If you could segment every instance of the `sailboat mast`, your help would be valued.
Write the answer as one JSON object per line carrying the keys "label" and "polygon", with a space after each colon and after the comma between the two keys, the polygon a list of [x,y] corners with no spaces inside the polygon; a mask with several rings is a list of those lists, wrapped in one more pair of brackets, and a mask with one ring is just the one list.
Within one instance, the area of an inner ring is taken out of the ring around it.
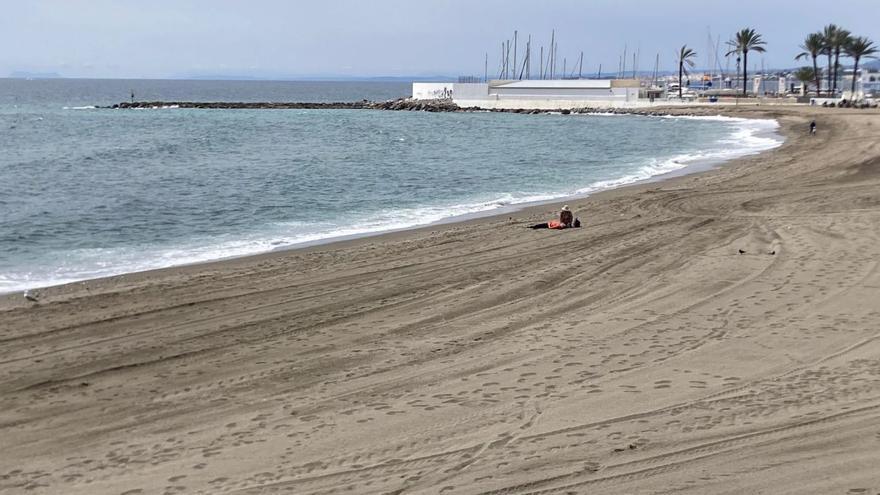
{"label": "sailboat mast", "polygon": [[543,80],[544,78],[544,59],[543,46],[541,46],[540,49],[540,59],[539,74],[539,78]]}
{"label": "sailboat mast", "polygon": [[512,72],[510,64],[510,40],[506,40],[506,44],[505,65],[506,69],[505,74],[505,79],[510,79]]}
{"label": "sailboat mast", "polygon": [[709,71],[710,79],[711,81],[711,73],[714,69],[712,61],[712,54],[713,42],[711,34],[711,28],[707,26],[707,63],[706,67],[707,67]]}
{"label": "sailboat mast", "polygon": [[581,79],[582,77],[583,61],[583,51],[581,51],[580,54],[579,67],[578,74],[578,79]]}
{"label": "sailboat mast", "polygon": [[[521,70],[520,68],[518,79],[522,80],[524,74],[525,74],[528,63],[528,44],[527,42],[526,49],[526,54],[523,60]],[[525,78],[528,79],[528,77]]]}
{"label": "sailboat mast", "polygon": [[651,76],[651,86],[652,88],[657,86],[657,70],[659,69],[660,65],[660,52],[657,52],[657,57],[654,61],[654,72]]}
{"label": "sailboat mast", "polygon": [[550,73],[551,74],[550,70],[552,62],[552,50],[548,51],[546,64],[544,68],[544,73],[545,79],[550,79],[551,77]]}
{"label": "sailboat mast", "polygon": [[531,35],[529,35],[528,38],[526,52],[526,80],[531,79],[530,76],[530,57],[531,39]]}
{"label": "sailboat mast", "polygon": [[514,78],[516,78],[517,60],[517,53],[518,37],[517,39],[518,34],[516,30],[514,32],[514,43],[513,64]]}
{"label": "sailboat mast", "polygon": [[552,76],[554,79],[558,77],[557,74],[556,70],[557,70],[556,64],[558,63],[558,42],[554,47],[554,65],[553,72]]}
{"label": "sailboat mast", "polygon": [[505,45],[503,41],[501,44],[501,70],[499,74],[499,79],[505,79],[506,70],[505,57]]}
{"label": "sailboat mast", "polygon": [[637,73],[639,69],[640,55],[640,42],[635,53],[633,67],[633,78],[635,79]]}

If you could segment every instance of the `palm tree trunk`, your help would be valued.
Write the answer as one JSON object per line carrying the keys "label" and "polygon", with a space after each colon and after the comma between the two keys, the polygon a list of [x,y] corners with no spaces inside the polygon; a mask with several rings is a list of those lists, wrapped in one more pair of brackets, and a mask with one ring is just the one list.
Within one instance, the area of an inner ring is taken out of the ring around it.
{"label": "palm tree trunk", "polygon": [[838,80],[839,74],[838,75],[839,67],[839,61],[840,49],[835,50],[834,66],[834,70],[833,89],[834,93],[836,94]]}
{"label": "palm tree trunk", "polygon": [[827,55],[828,59],[828,72],[827,76],[828,82],[826,90],[826,96],[831,96],[832,78],[832,53],[829,51]]}
{"label": "palm tree trunk", "polygon": [[820,94],[820,85],[821,81],[820,79],[820,75],[818,71],[817,59],[816,55],[812,57],[813,60],[813,64],[815,79],[817,94],[817,98]]}
{"label": "palm tree trunk", "polygon": [[679,64],[679,94],[679,99],[683,98],[682,97],[682,87],[683,67],[683,59]]}
{"label": "palm tree trunk", "polygon": [[851,94],[851,101],[855,100],[856,77],[858,71],[859,57],[854,57],[854,69],[852,81]]}
{"label": "palm tree trunk", "polygon": [[747,96],[747,55],[748,51],[743,51],[743,96]]}

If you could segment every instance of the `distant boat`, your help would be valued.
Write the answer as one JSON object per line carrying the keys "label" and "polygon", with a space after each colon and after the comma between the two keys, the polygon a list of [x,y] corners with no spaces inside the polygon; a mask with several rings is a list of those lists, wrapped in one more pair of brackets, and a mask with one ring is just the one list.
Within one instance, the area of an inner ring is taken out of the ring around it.
{"label": "distant boat", "polygon": [[[676,82],[670,82],[667,86],[667,100],[674,100],[679,99],[679,84]],[[691,100],[696,98],[697,94],[695,93],[686,86],[681,90],[681,99]]]}

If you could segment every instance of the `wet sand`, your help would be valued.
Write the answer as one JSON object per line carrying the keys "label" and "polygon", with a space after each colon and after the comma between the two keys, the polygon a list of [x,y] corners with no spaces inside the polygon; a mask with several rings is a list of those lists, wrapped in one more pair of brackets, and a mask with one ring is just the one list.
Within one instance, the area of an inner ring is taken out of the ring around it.
{"label": "wet sand", "polygon": [[[693,493],[880,493],[880,148],[880,111],[782,108],[727,108],[726,115],[778,118],[788,139],[782,147],[711,171],[602,193],[571,204],[585,228],[566,231],[529,230],[524,226],[551,217],[559,205],[539,206],[513,214],[297,250],[67,285],[43,291],[37,304],[15,294],[0,298],[0,493],[130,494],[213,493]],[[806,136],[806,122],[816,115],[820,133]]]}

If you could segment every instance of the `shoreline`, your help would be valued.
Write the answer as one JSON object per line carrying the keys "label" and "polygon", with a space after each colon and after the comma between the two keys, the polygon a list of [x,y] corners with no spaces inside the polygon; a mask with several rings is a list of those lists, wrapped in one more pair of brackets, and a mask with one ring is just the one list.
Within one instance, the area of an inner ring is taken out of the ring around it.
{"label": "shoreline", "polygon": [[[840,493],[877,487],[877,426],[880,421],[880,311],[870,303],[880,297],[880,111],[785,108],[733,112],[778,120],[787,140],[779,147],[703,172],[610,190],[571,203],[585,228],[537,232],[524,227],[557,212],[546,204],[517,213],[218,262],[164,269],[47,289],[36,305],[19,296],[0,296],[0,430],[7,447],[0,456],[0,491],[42,494],[199,493],[619,493],[668,492],[707,495],[738,493]],[[805,124],[816,117],[819,133],[808,136]]]}
{"label": "shoreline", "polygon": [[[703,172],[729,163],[742,157],[764,152],[768,149],[750,151],[744,148],[730,157],[717,157],[697,159],[679,168],[640,179],[618,183],[630,176],[599,181],[584,187],[574,194],[539,200],[505,204],[497,207],[448,216],[431,222],[396,228],[384,228],[376,230],[339,235],[330,235],[326,237],[280,245],[267,250],[180,263],[173,263],[169,265],[72,280],[51,285],[7,289],[0,290],[0,297],[19,293],[23,291],[42,291],[70,284],[79,284],[161,270],[200,265],[274,253],[319,246],[328,246],[338,242],[364,238],[369,238],[426,228],[434,228],[444,225],[516,214],[527,209],[582,200],[602,192],[632,185],[645,184],[661,181],[680,176]],[[680,117],[713,118],[726,119],[730,118],[704,109],[700,111],[673,107],[664,111],[647,113],[643,110],[631,112],[625,111],[618,111],[614,113],[578,112],[574,113],[595,116],[632,115],[653,118]],[[770,150],[783,145],[785,138],[780,132],[778,122],[773,119],[763,119],[772,120],[778,125],[773,131],[757,131],[749,137],[767,136],[778,141]],[[611,185],[598,185],[609,181]],[[555,113],[542,111],[538,113]]]}
{"label": "shoreline", "polygon": [[[756,155],[773,150],[784,144],[786,138],[778,127],[769,133],[774,139],[778,139],[778,144],[771,148],[754,152],[747,152],[731,158],[713,158],[695,161],[680,168],[631,182],[597,189],[580,193],[541,200],[507,204],[495,209],[484,210],[451,216],[430,223],[403,228],[346,235],[296,243],[278,247],[266,252],[200,262],[194,264],[208,263],[229,259],[301,249],[309,247],[328,246],[336,243],[364,238],[378,237],[388,234],[401,233],[413,230],[428,229],[435,227],[485,219],[499,220],[506,216],[514,215],[529,209],[540,209],[550,205],[560,205],[565,203],[585,200],[595,195],[623,188],[662,182],[673,178],[708,172],[718,167],[723,167],[743,157]],[[618,113],[612,115],[634,115],[657,118],[672,117],[692,117],[696,115],[652,114],[642,114]],[[610,114],[588,113],[584,115],[597,115],[602,116]],[[745,119],[749,120],[772,120],[778,124],[774,119]],[[717,114],[705,117],[725,117]]]}

